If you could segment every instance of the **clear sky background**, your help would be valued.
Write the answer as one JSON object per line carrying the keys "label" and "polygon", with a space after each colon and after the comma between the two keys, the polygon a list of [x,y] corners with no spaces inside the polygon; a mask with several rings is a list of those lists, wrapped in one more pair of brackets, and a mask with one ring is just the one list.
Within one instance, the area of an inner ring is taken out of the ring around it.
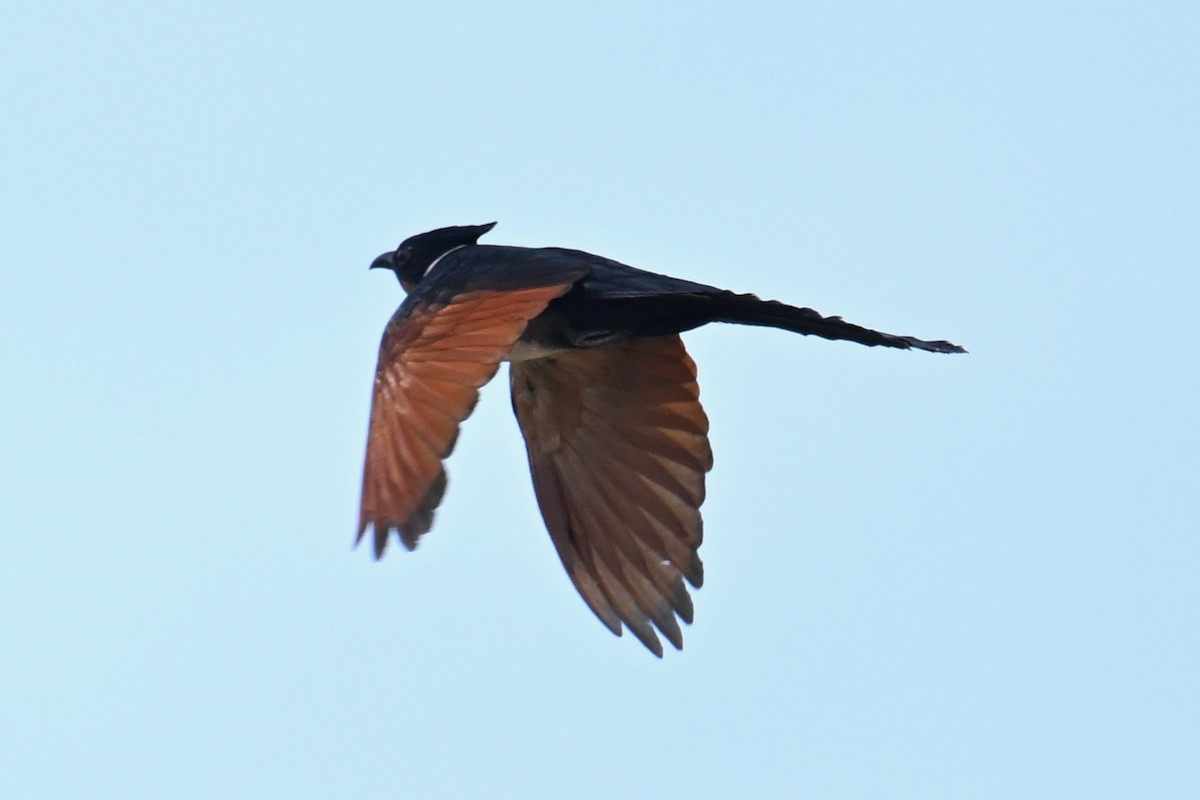
{"label": "clear sky background", "polygon": [[[1200,463],[1195,306],[1200,293],[1200,11],[1195,3],[231,3],[49,3],[8,7],[0,33],[0,366],[0,796],[7,798],[653,797],[1016,798],[1200,797]],[[373,256],[428,227],[496,220],[491,243],[573,246],[664,272],[816,308],[885,331],[962,342],[966,357],[883,351],[758,329],[712,326],[685,337],[698,366],[716,457],[705,508],[707,577],[683,651],[657,661],[633,639],[611,637],[583,605],[560,567],[536,508],[504,380],[488,387],[449,464],[451,487],[434,529],[416,553],[351,550],[370,391],[379,334],[402,295],[391,275],[366,271]]]}

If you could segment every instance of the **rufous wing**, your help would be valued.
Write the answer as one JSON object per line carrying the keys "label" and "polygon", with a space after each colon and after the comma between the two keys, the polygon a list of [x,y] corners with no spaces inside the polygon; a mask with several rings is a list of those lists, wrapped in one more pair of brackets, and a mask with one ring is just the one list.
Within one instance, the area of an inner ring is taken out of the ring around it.
{"label": "rufous wing", "polygon": [[442,462],[452,451],[461,422],[472,412],[481,387],[489,381],[530,320],[542,312],[549,302],[570,288],[570,283],[502,291],[479,290],[460,293],[445,301],[420,303],[405,312],[404,307],[384,330],[375,378],[356,543],[370,527],[373,531],[375,556],[381,557],[392,529],[397,531],[406,548],[413,549],[421,535],[428,531],[447,485]]}
{"label": "rufous wing", "polygon": [[684,581],[698,588],[704,577],[698,551],[702,538],[701,506],[705,491],[705,475],[712,465],[707,418],[700,404],[695,366],[678,335],[638,338],[513,364],[510,377],[514,408],[525,439],[537,498],[552,539],[567,572],[590,609],[618,636],[624,623],[655,655],[663,655],[655,627],[678,649],[683,645],[677,617],[691,623],[694,608]]}

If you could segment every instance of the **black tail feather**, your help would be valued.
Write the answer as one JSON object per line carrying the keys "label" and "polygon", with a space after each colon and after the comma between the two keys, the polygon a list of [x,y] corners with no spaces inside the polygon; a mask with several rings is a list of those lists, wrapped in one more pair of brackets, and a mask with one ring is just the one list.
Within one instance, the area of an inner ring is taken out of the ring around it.
{"label": "black tail feather", "polygon": [[739,324],[774,327],[806,335],[813,335],[832,340],[846,340],[869,346],[883,346],[904,349],[915,349],[939,353],[966,353],[965,348],[944,340],[928,341],[909,336],[888,334],[849,323],[836,316],[824,317],[812,309],[796,307],[777,301],[765,301],[752,294],[738,294],[731,292],[722,292],[712,298],[717,308],[712,320]]}

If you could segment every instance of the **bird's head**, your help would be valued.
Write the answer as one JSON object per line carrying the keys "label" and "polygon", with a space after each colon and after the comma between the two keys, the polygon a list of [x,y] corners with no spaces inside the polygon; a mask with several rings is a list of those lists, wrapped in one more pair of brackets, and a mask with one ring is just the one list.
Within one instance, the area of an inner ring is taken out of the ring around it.
{"label": "bird's head", "polygon": [[406,291],[410,291],[429,271],[438,260],[450,252],[461,247],[475,244],[479,238],[497,224],[492,222],[483,225],[446,227],[412,236],[403,241],[396,250],[384,253],[373,261],[370,268],[385,268],[393,271]]}

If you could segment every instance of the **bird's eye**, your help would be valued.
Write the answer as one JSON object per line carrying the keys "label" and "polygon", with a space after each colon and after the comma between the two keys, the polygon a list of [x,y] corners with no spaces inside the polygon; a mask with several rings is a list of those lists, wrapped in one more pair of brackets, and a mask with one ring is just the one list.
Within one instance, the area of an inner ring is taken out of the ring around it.
{"label": "bird's eye", "polygon": [[410,258],[412,253],[411,248],[407,247],[403,247],[394,252],[393,263],[396,265],[400,265],[406,262]]}

